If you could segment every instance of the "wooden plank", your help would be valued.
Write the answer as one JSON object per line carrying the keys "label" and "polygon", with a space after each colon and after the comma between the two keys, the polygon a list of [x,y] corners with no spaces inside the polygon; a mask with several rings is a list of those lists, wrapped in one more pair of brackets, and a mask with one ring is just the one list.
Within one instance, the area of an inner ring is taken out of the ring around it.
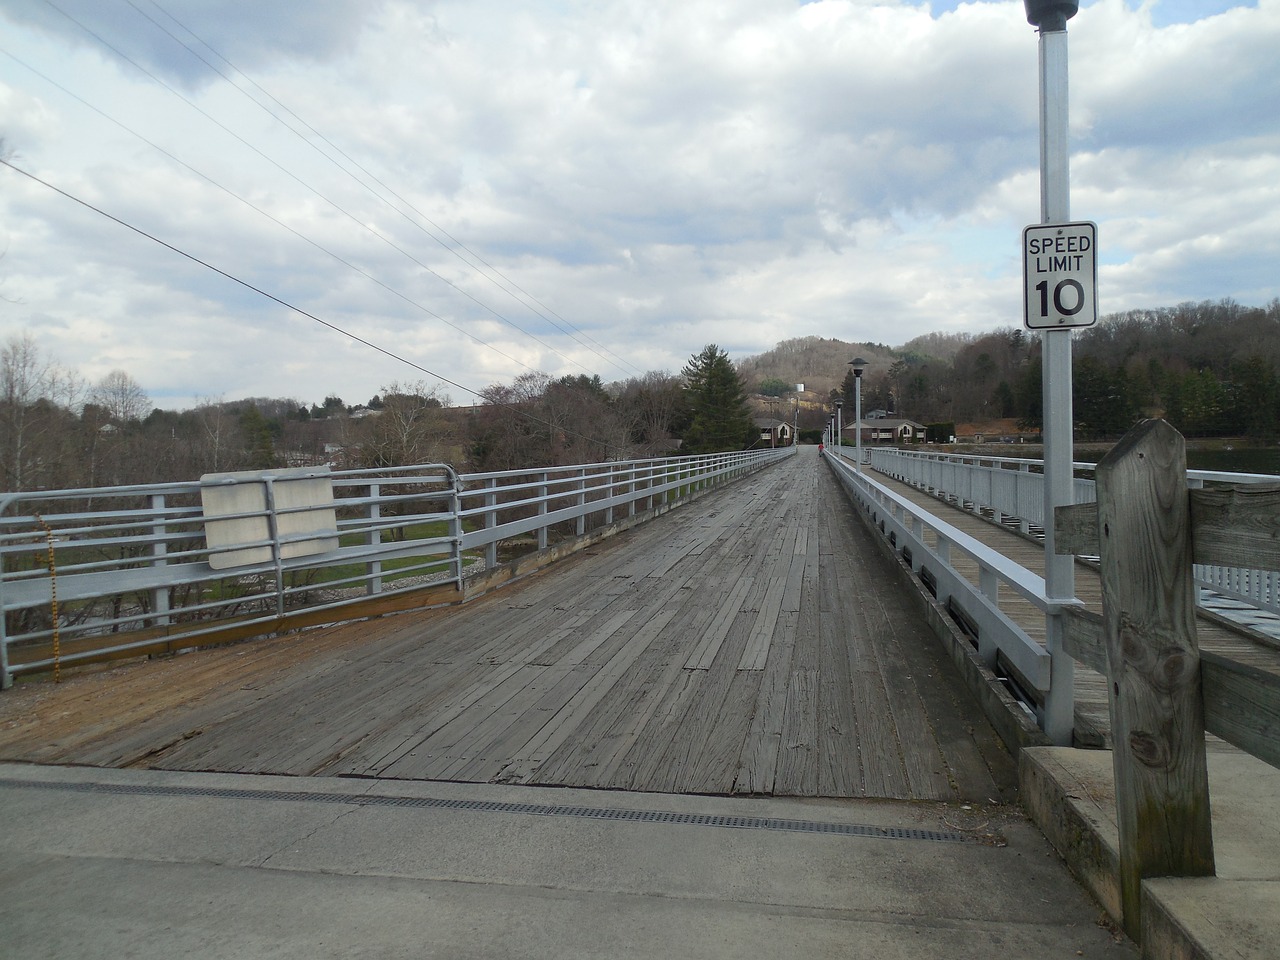
{"label": "wooden plank", "polygon": [[645,621],[640,630],[586,683],[525,743],[516,749],[512,759],[497,779],[507,782],[529,782],[540,765],[574,734],[581,723],[615,687],[665,628],[678,611],[673,608],[659,612]]}
{"label": "wooden plank", "polygon": [[1097,503],[1084,503],[1058,506],[1054,508],[1055,553],[1059,555],[1097,556],[1099,551],[1098,522]]}
{"label": "wooden plank", "polygon": [[1280,675],[1233,661],[1210,652],[1201,652],[1202,685],[1207,730],[1275,767],[1280,767]]}
{"label": "wooden plank", "polygon": [[727,715],[724,705],[736,673],[732,668],[733,656],[745,645],[751,615],[739,614],[726,640],[726,654],[712,671],[699,672],[701,680],[697,692],[661,760],[664,772],[655,782],[659,789],[670,792],[707,792],[702,762],[709,743],[714,742],[713,750],[730,749],[713,735],[717,733],[727,734],[735,757],[747,733],[748,717]]}
{"label": "wooden plank", "polygon": [[[503,744],[513,741],[525,742],[545,714],[539,708],[549,696],[562,701],[585,682],[589,670],[563,663],[552,666],[529,666],[504,684],[511,692],[494,705],[478,703],[472,713],[472,724],[463,735],[444,747],[444,754],[457,757],[453,763],[440,770],[434,778],[454,780],[487,780],[503,766],[506,754],[500,752]],[[427,741],[419,747],[419,751],[439,749]]]}
{"label": "wooden plank", "polygon": [[[1200,668],[1206,730],[1274,766],[1280,767],[1280,675],[1208,651],[1200,651]],[[1105,675],[1107,668],[1102,618],[1093,612],[1072,610],[1068,618],[1066,651]]]}
{"label": "wooden plank", "polygon": [[[852,704],[859,743],[866,746],[860,751],[862,788],[866,796],[890,799],[904,799],[912,797],[903,751],[894,722],[882,663],[877,647],[883,628],[878,619],[882,614],[877,604],[864,602],[864,595],[859,595],[855,601],[849,597],[838,615],[838,622],[842,624],[850,670]],[[884,588],[884,571],[868,561],[869,551],[860,551],[852,571],[869,595]]]}
{"label": "wooden plank", "polygon": [[1141,879],[1152,876],[1206,876],[1214,874],[1214,864],[1196,630],[1184,440],[1166,421],[1148,420],[1134,428],[1100,462],[1096,469],[1105,635],[1110,677],[1116,693],[1112,700],[1113,749],[1119,830],[1121,900],[1126,931],[1137,940],[1141,935]]}
{"label": "wooden plank", "polygon": [[623,610],[609,619],[606,624],[582,641],[558,662],[572,666],[584,663],[593,652],[613,636],[636,615],[637,610]]}
{"label": "wooden plank", "polygon": [[679,669],[660,698],[655,698],[654,707],[643,730],[634,740],[626,756],[626,768],[619,767],[618,785],[625,789],[647,792],[660,792],[671,789],[668,784],[672,779],[670,763],[665,761],[673,742],[680,738],[682,722],[707,680],[708,673]]}
{"label": "wooden plank", "polygon": [[1102,615],[1091,610],[1071,607],[1064,609],[1064,622],[1063,649],[1076,660],[1105,676],[1109,673],[1106,643],[1104,635],[1104,623]]}
{"label": "wooden plank", "polygon": [[784,613],[780,620],[783,627],[780,641],[774,648],[772,657],[762,672],[747,737],[742,748],[733,787],[735,793],[764,795],[774,793],[778,760],[781,750],[782,730],[791,666],[791,652],[795,646],[796,622],[801,615]]}
{"label": "wooden plank", "polygon": [[701,794],[722,795],[733,792],[739,773],[739,766],[753,719],[750,707],[757,701],[764,674],[759,671],[735,671],[721,708],[721,719],[709,725],[701,751],[693,768],[696,773],[687,776],[682,786],[684,790]]}
{"label": "wooden plank", "polygon": [[[1189,492],[1191,546],[1193,562],[1224,567],[1263,570],[1280,570],[1280,485],[1260,483],[1196,489]],[[1080,504],[1055,508],[1056,549],[1059,554],[1098,556],[1099,542],[1096,504]]]}
{"label": "wooden plank", "polygon": [[787,579],[783,577],[774,577],[769,583],[762,601],[762,607],[756,618],[738,666],[739,670],[760,670],[764,668],[781,610],[783,594],[787,585]]}
{"label": "wooden plank", "polygon": [[904,625],[892,623],[892,613],[881,606],[882,631],[877,652],[896,734],[907,776],[909,797],[948,800],[954,797],[936,735],[929,722],[924,700],[931,685],[914,647],[937,641],[918,626],[913,633]]}
{"label": "wooden plank", "polygon": [[1262,570],[1280,570],[1280,484],[1240,484],[1222,488],[1205,488],[1191,491],[1190,504],[1194,563]]}
{"label": "wooden plank", "polygon": [[705,635],[696,646],[685,663],[685,669],[706,670],[711,666],[744,602],[753,591],[755,580],[751,577],[745,577],[736,583],[706,631]]}
{"label": "wooden plank", "polygon": [[479,675],[451,697],[449,702],[426,717],[408,720],[409,731],[402,741],[380,756],[370,758],[371,765],[367,772],[371,775],[382,775],[440,731],[454,723],[476,703],[484,698],[496,687],[536,660],[544,651],[562,640],[566,630],[552,632],[526,649],[519,658],[508,659],[499,664],[477,664],[476,671]]}
{"label": "wooden plank", "polygon": [[816,751],[818,671],[811,669],[792,671],[788,679],[781,738],[781,745],[775,778],[774,794],[798,796],[815,796],[818,790]]}
{"label": "wooden plank", "polygon": [[494,717],[499,722],[478,726],[468,739],[465,752],[469,757],[468,761],[449,771],[446,778],[473,782],[488,782],[498,778],[509,765],[512,755],[528,742],[565,703],[583,689],[597,670],[589,665],[561,664],[546,670],[506,703]]}
{"label": "wooden plank", "polygon": [[[833,616],[820,619],[820,662],[818,700],[819,725],[818,729],[817,778],[819,794],[826,796],[863,796],[865,791],[860,752],[861,745],[852,695],[853,682],[847,643],[842,635],[847,626],[838,622]],[[852,580],[840,580],[841,587],[853,588]],[[875,745],[867,743],[867,749],[875,749]]]}
{"label": "wooden plank", "polygon": [[598,705],[572,741],[565,742],[548,760],[531,782],[562,782],[590,786],[620,788],[630,781],[636,761],[635,745],[651,734],[651,726],[680,677],[688,650],[686,638],[711,614],[698,601],[697,591],[689,590],[674,618],[667,626],[659,642],[654,643],[637,664],[637,669],[616,694]]}

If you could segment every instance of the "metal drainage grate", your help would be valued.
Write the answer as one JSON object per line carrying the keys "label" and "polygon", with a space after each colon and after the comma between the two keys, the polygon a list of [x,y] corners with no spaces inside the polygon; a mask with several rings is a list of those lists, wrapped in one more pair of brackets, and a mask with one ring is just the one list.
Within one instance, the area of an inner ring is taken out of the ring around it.
{"label": "metal drainage grate", "polygon": [[70,791],[85,793],[329,803],[371,807],[428,808],[634,822],[671,823],[739,829],[814,833],[884,839],[965,842],[973,838],[959,832],[762,817],[717,815],[580,806],[421,797],[327,793],[256,789],[91,783],[36,782],[0,778],[0,786]]}

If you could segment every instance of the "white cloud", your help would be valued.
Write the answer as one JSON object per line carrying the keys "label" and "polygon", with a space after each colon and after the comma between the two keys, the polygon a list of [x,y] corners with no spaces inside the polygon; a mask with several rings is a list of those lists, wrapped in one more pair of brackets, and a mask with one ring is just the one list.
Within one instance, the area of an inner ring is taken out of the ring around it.
{"label": "white cloud", "polygon": [[[121,3],[67,2],[66,9],[178,90],[172,94],[42,6],[0,0],[8,28],[0,46],[207,177],[202,178],[11,60],[0,56],[0,132],[22,167],[236,276],[433,371],[474,389],[534,368],[615,379],[640,369],[677,369],[707,341],[744,355],[808,333],[899,344],[928,330],[979,331],[1020,323],[1019,234],[1038,212],[1035,39],[1019,2],[939,4],[787,0],[496,4],[493,0],[312,4],[282,20],[284,6],[244,2],[162,5],[310,125],[310,129],[241,78],[237,83],[293,127],[291,131]],[[1103,311],[1226,296],[1257,304],[1279,295],[1280,79],[1272,64],[1280,33],[1280,0],[1210,6],[1198,17],[1170,0],[1152,5],[1096,0],[1071,21],[1074,215],[1100,222]],[[92,377],[125,368],[165,407],[208,396],[289,395],[312,403],[333,392],[355,402],[416,373],[5,171],[0,171],[0,295],[0,336],[31,328],[49,352]]]}

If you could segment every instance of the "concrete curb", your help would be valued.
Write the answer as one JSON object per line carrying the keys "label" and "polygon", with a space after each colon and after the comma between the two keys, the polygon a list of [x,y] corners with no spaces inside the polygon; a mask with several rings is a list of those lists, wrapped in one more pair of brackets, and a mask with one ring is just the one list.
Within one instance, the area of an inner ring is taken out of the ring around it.
{"label": "concrete curb", "polygon": [[[1280,772],[1239,751],[1215,744],[1208,755],[1218,876],[1205,878],[1149,878],[1142,882],[1142,956],[1176,960],[1218,960],[1240,958],[1264,960],[1280,953],[1280,828],[1275,815],[1275,798],[1280,795]],[[1022,750],[1019,761],[1021,799],[1025,810],[1064,859],[1072,872],[1114,918],[1120,918],[1118,833],[1111,752],[1058,747],[1032,747]]]}

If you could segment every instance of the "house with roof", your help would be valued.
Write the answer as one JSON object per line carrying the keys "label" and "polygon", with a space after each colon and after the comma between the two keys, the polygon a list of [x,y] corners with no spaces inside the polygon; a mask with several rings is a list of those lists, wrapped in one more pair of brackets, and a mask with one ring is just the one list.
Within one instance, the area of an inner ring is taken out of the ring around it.
{"label": "house with roof", "polygon": [[792,445],[794,437],[793,428],[791,422],[768,417],[753,417],[752,421],[760,433],[755,446],[760,447],[778,447]]}
{"label": "house with roof", "polygon": [[855,444],[860,429],[862,445],[894,445],[924,442],[926,438],[927,428],[918,422],[902,418],[882,417],[874,419],[865,419],[860,423],[844,425],[842,435],[846,444]]}

